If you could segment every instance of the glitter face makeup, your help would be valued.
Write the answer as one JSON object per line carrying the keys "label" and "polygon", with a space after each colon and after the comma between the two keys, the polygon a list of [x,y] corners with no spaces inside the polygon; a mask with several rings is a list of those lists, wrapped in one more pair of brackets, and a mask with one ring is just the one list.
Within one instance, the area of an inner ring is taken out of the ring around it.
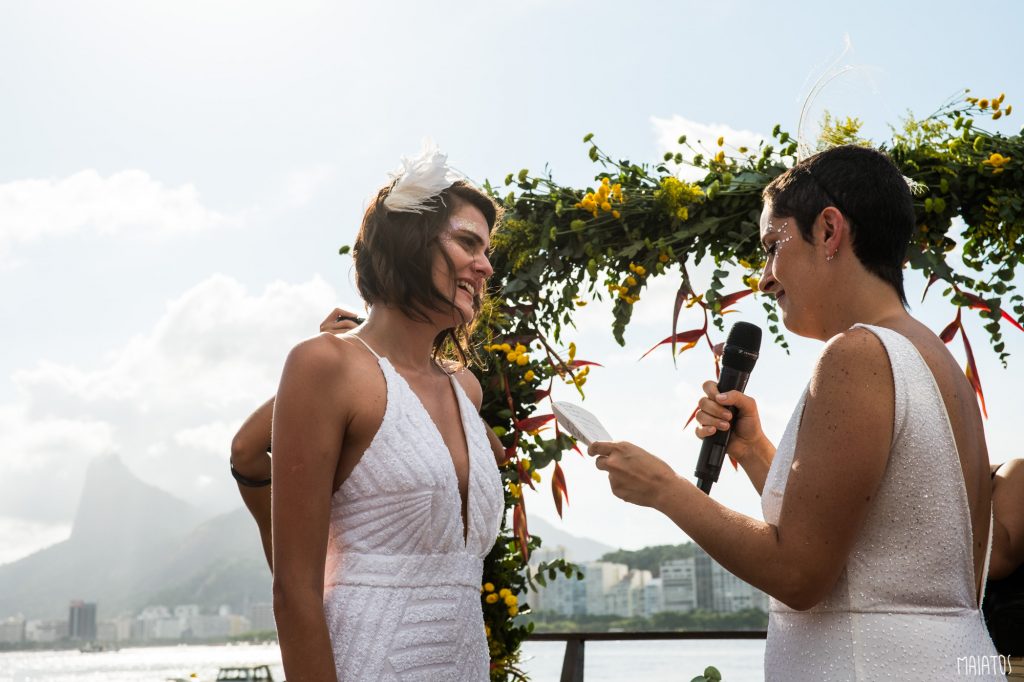
{"label": "glitter face makeup", "polygon": [[776,227],[770,218],[767,222],[766,234],[777,234],[778,238],[767,249],[769,254],[777,258],[780,247],[791,240],[792,236],[789,232],[789,221],[784,221],[781,226]]}

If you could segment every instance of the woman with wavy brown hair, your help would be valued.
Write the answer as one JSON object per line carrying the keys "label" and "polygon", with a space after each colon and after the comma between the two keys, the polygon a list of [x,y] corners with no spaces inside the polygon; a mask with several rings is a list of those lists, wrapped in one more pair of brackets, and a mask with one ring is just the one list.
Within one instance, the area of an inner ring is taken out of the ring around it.
{"label": "woman with wavy brown hair", "polygon": [[479,594],[483,560],[495,541],[504,504],[496,460],[499,456],[478,413],[482,398],[480,383],[466,368],[468,332],[478,313],[492,269],[488,259],[490,236],[500,213],[489,197],[452,172],[441,153],[428,149],[418,158],[406,161],[394,181],[379,191],[367,210],[353,250],[357,287],[370,309],[365,323],[346,335],[322,334],[296,345],[286,360],[274,409],[272,479],[274,606],[286,675],[289,680],[487,680],[490,665]]}

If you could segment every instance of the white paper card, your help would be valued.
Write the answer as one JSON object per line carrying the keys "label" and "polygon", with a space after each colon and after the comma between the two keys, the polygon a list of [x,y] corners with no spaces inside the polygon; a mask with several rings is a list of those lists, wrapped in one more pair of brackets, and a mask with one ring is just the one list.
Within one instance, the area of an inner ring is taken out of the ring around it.
{"label": "white paper card", "polygon": [[583,408],[575,404],[562,401],[553,401],[552,405],[554,414],[560,426],[579,441],[588,446],[595,441],[605,441],[612,440],[611,436],[595,415]]}

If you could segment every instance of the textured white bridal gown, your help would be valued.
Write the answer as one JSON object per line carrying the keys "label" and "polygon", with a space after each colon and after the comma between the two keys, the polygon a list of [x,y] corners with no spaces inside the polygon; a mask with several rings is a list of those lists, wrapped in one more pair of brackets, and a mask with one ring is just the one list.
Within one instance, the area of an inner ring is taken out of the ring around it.
{"label": "textured white bridal gown", "polygon": [[450,681],[483,682],[489,679],[489,653],[484,631],[480,594],[483,560],[495,542],[503,509],[503,489],[483,423],[454,376],[451,381],[458,403],[469,452],[468,531],[464,540],[460,495],[452,458],[435,424],[414,392],[386,359],[377,355],[387,386],[387,405],[380,429],[354,470],[333,497],[325,578],[324,606],[339,681],[345,682],[380,681]]}
{"label": "textured white bridal gown", "polygon": [[[895,387],[895,417],[892,447],[884,477],[842,574],[829,597],[806,612],[795,611],[772,598],[765,661],[766,681],[918,680],[1005,679],[995,658],[996,652],[984,625],[975,588],[972,546],[973,535],[961,466],[946,409],[931,371],[909,339],[887,328],[862,325],[882,341],[890,359]],[[785,431],[766,479],[762,497],[763,515],[768,524],[778,522],[806,395],[805,390]]]}

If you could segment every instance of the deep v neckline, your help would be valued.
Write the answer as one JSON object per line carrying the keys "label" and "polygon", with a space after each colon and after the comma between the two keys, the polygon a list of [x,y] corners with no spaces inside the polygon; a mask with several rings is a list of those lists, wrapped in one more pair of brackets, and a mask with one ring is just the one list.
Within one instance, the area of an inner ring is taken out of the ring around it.
{"label": "deep v neckline", "polygon": [[385,356],[379,356],[380,361],[387,362],[389,368],[405,386],[415,399],[417,405],[431,426],[447,455],[448,469],[450,473],[456,496],[460,503],[458,515],[462,526],[463,549],[468,548],[471,515],[469,507],[472,496],[472,457],[462,400],[460,394],[461,389],[454,375],[449,374],[448,378],[455,401],[459,416],[459,423],[466,451],[467,465],[466,477],[467,483],[466,494],[464,498],[460,489],[457,471],[451,449],[433,418],[420,397],[413,387],[391,363]]}

